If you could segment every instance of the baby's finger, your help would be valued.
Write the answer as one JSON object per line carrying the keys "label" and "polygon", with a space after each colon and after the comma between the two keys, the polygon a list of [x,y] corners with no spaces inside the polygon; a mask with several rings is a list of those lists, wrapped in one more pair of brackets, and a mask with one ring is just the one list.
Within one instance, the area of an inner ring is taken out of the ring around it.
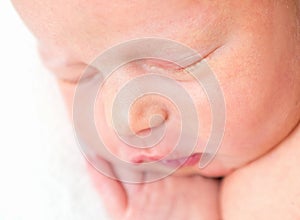
{"label": "baby's finger", "polygon": [[[115,215],[119,215],[122,216],[126,209],[126,193],[121,183],[120,182],[105,175],[92,166],[90,163],[86,163],[88,164],[88,170],[91,176],[93,182],[96,187],[97,191],[99,192],[103,202],[103,204],[107,209],[110,215],[112,215],[117,218],[119,218],[119,217]],[[99,158],[99,163],[101,166],[102,170],[104,170],[107,175],[114,177],[115,175],[113,170],[111,166],[108,162],[103,159]]]}
{"label": "baby's finger", "polygon": [[130,169],[127,167],[122,167],[118,166],[120,167],[115,167],[114,171],[120,181],[124,181],[122,184],[126,192],[127,196],[127,200],[129,201],[132,196],[136,197],[138,191],[143,184],[144,183],[143,178],[144,180],[144,174],[143,172],[132,169]]}

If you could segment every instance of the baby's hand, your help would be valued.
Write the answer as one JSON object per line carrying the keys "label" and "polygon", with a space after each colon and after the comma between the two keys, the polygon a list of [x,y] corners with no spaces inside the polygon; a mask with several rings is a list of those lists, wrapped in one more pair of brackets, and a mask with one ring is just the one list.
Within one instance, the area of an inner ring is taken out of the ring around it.
{"label": "baby's hand", "polygon": [[[104,204],[113,218],[119,220],[138,220],[142,219],[147,220],[164,220],[168,219],[177,220],[215,220],[220,219],[218,202],[219,181],[212,179],[207,179],[200,176],[187,176],[183,177],[173,176],[166,177],[165,179],[151,183],[137,184],[125,184],[107,177],[98,172],[94,168],[90,167],[89,169],[92,177],[101,196]],[[108,162],[104,162],[104,166],[108,166]]]}

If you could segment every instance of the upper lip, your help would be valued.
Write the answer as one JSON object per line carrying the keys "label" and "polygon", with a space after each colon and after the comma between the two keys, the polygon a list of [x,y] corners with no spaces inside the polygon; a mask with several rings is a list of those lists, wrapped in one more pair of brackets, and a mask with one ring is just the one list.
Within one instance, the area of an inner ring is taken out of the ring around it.
{"label": "upper lip", "polygon": [[140,163],[149,162],[158,161],[162,158],[164,157],[160,156],[150,156],[144,155],[140,155],[131,159],[131,162],[136,163]]}
{"label": "upper lip", "polygon": [[201,154],[199,153],[195,153],[190,155],[184,156],[180,156],[168,158],[164,158],[167,156],[154,156],[140,155],[131,159],[131,162],[136,163],[153,162],[157,161],[168,162],[176,161],[181,160],[186,160],[194,156],[198,155],[200,156]]}

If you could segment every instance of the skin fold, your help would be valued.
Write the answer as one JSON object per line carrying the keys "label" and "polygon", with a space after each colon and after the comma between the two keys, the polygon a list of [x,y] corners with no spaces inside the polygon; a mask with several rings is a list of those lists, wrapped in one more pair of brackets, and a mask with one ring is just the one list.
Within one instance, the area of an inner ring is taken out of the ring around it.
{"label": "skin fold", "polygon": [[[223,92],[226,104],[226,123],[223,141],[215,158],[207,167],[200,169],[193,167],[182,169],[176,174],[154,183],[137,185],[126,184],[106,177],[92,169],[88,169],[101,196],[109,211],[115,219],[142,219],[148,218],[165,219],[167,215],[174,219],[299,219],[300,202],[299,177],[299,155],[300,85],[300,2],[296,0],[282,0],[244,1],[230,0],[218,1],[198,0],[140,1],[68,0],[63,1],[51,0],[12,0],[13,4],[28,27],[38,39],[38,48],[45,66],[55,74],[71,116],[73,100],[77,83],[83,71],[95,57],[110,47],[127,40],[145,37],[155,37],[171,39],[182,43],[194,49],[200,53],[216,76]],[[151,65],[157,68],[160,64],[147,60],[139,62],[134,62],[117,70],[105,83],[95,105],[96,126],[111,151],[124,161],[132,162],[140,155],[144,155],[144,162],[168,154],[171,150],[172,138],[166,139],[154,150],[133,149],[125,146],[114,133],[110,111],[116,94],[123,83],[147,72],[143,64]],[[146,131],[166,124],[166,136],[171,137],[176,135],[176,129],[180,121],[180,116],[170,101],[161,97],[150,95],[137,102],[132,106],[130,114],[130,127],[137,135]],[[204,92],[194,80],[172,71],[167,73],[188,91],[197,109],[197,114],[201,121],[198,144],[194,153],[202,153],[211,129],[210,106]],[[116,177],[121,171],[108,161],[100,160]],[[160,115],[163,119],[151,127],[148,122],[152,114]]]}

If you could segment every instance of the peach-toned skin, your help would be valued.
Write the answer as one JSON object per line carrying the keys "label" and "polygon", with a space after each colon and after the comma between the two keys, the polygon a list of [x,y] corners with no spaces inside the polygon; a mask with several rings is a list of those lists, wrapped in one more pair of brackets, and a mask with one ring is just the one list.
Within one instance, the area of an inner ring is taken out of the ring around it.
{"label": "peach-toned skin", "polygon": [[[122,213],[117,218],[140,219],[139,214],[164,220],[171,212],[174,217],[188,215],[185,219],[218,219],[255,219],[275,219],[300,219],[300,212],[300,174],[298,169],[300,161],[296,155],[300,155],[300,129],[298,125],[300,118],[300,0],[239,1],[235,0],[213,1],[204,0],[136,1],[125,1],[117,0],[110,2],[102,0],[95,1],[73,0],[58,1],[54,0],[12,0],[14,5],[26,24],[37,37],[42,58],[46,66],[57,75],[58,81],[70,112],[77,80],[84,69],[97,55],[114,45],[130,39],[145,37],[154,37],[167,38],[178,41],[195,49],[206,58],[207,62],[218,78],[225,97],[226,105],[226,129],[222,144],[214,161],[201,170],[196,167],[189,169],[186,175],[170,177],[156,183],[137,186],[130,186],[111,180],[91,170],[92,175],[107,204],[111,213]],[[141,154],[145,155],[145,161],[168,153],[170,145],[166,142],[152,151],[136,150],[122,147],[112,128],[110,110],[114,96],[121,83],[142,73],[138,65],[133,65],[118,70],[104,85],[103,94],[104,111],[97,112],[97,122],[99,130],[106,130],[104,137],[111,151],[124,160],[132,161]],[[165,123],[171,128],[177,125],[180,120],[178,113],[166,100],[159,97],[150,96],[132,106],[130,127],[137,133],[149,129],[148,120],[151,114],[159,114],[166,120],[160,123]],[[208,104],[203,92],[192,79],[182,79],[176,74],[175,79],[190,92],[202,122],[196,152],[203,152],[203,144],[209,135],[211,121]],[[151,195],[151,201],[142,200],[143,195]],[[108,127],[98,123],[102,120],[108,121]],[[190,207],[194,203],[203,208],[197,209]],[[222,176],[223,180],[213,179]],[[175,131],[167,129],[170,134]],[[160,208],[162,203],[166,209]],[[165,199],[160,198],[164,193]]]}

